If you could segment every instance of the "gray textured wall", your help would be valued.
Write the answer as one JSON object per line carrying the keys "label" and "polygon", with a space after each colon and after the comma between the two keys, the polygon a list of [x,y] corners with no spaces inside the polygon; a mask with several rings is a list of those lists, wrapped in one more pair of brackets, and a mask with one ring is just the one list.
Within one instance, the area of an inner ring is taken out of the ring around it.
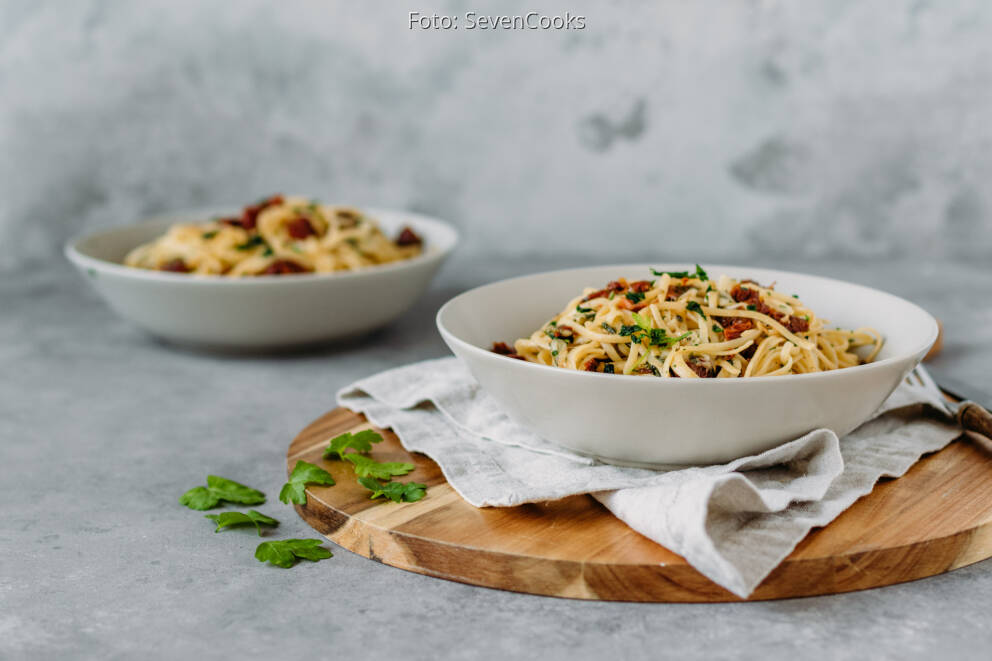
{"label": "gray textured wall", "polygon": [[[0,7],[0,245],[0,269],[40,263],[82,229],[131,222],[144,214],[211,203],[248,200],[270,191],[306,191],[327,200],[412,208],[449,218],[464,230],[466,250],[591,252],[743,261],[795,251],[816,256],[907,256],[980,259],[992,253],[992,4],[980,0],[948,2],[635,2],[550,4],[545,2],[406,3],[354,2],[6,2]],[[586,17],[586,30],[562,32],[409,31],[407,12],[559,12],[566,7]]]}

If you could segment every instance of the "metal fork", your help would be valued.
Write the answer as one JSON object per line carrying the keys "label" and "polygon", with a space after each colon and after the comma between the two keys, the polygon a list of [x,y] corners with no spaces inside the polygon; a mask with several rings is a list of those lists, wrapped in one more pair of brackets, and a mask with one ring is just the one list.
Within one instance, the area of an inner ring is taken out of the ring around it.
{"label": "metal fork", "polygon": [[959,424],[965,429],[985,436],[992,439],[992,414],[977,403],[969,401],[965,401],[955,408],[950,404],[945,396],[951,394],[936,383],[925,368],[921,365],[917,365],[905,379],[910,386],[921,389],[932,395],[936,395],[936,399],[948,414],[956,417]]}

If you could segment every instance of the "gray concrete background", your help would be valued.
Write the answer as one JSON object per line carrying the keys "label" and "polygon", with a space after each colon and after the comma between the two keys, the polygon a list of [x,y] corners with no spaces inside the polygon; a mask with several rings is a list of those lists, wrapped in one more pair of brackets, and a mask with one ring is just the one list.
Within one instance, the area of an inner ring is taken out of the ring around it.
{"label": "gray concrete background", "polygon": [[[331,200],[419,209],[451,220],[464,229],[465,249],[511,254],[563,251],[746,260],[771,255],[980,258],[992,252],[989,182],[992,170],[992,5],[983,1],[693,2],[278,2],[49,2],[8,0],[0,6],[0,244],[18,247],[0,252],[0,268],[10,269],[51,256],[65,238],[86,228],[125,223],[152,212],[253,199],[269,191],[299,191]],[[570,12],[587,16],[584,31],[409,31],[408,11],[457,15],[498,10],[506,14]]]}
{"label": "gray concrete background", "polygon": [[[279,538],[313,534],[275,495],[284,480],[284,449],[300,428],[332,406],[336,389],[372,371],[447,353],[432,325],[434,310],[451,295],[490,280],[583,262],[667,259],[751,263],[843,277],[907,296],[946,321],[947,345],[932,369],[987,387],[992,361],[990,174],[992,130],[992,6],[979,2],[570,3],[589,26],[581,33],[409,32],[407,10],[461,14],[496,4],[174,2],[4,2],[0,7],[0,496],[0,659],[45,659],[386,657],[482,659],[675,658],[989,658],[992,564],[988,561],[928,580],[854,594],[753,604],[696,605],[588,603],[499,592],[422,577],[378,564],[336,548],[334,559],[285,571],[258,564],[251,555],[258,538],[246,530],[212,534],[210,524],[175,499],[211,471],[257,486],[271,498],[260,510],[280,518]],[[403,320],[363,341],[301,354],[238,358],[186,352],[156,343],[113,316],[57,253],[69,235],[171,209],[248,200],[270,191],[298,191],[337,201],[418,209],[450,219],[466,239],[422,303]],[[500,11],[559,13],[565,5],[508,3]]]}

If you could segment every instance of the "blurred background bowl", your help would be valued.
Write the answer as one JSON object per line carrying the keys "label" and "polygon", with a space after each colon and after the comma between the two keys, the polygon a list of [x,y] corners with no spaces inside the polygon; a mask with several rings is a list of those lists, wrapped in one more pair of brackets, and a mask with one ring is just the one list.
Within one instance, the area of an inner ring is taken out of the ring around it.
{"label": "blurred background bowl", "polygon": [[172,223],[202,221],[217,215],[231,215],[232,209],[210,209],[174,213],[133,225],[91,233],[70,241],[65,248],[66,257],[79,269],[114,311],[143,330],[173,343],[219,349],[272,349],[314,344],[350,337],[381,327],[398,318],[417,301],[458,241],[456,230],[440,220],[402,211],[364,209],[390,237],[407,225],[424,239],[424,253],[414,258],[355,271],[235,278],[169,273],[122,266],[123,257],[134,247],[163,234]]}

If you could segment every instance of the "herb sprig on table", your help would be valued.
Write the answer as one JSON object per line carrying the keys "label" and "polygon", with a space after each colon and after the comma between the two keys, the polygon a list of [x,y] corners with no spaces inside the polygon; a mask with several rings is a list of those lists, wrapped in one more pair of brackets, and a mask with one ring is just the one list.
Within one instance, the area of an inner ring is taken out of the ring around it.
{"label": "herb sprig on table", "polygon": [[330,440],[328,447],[324,451],[322,456],[326,459],[333,458],[336,454],[338,459],[345,459],[345,453],[349,449],[359,453],[365,453],[371,451],[373,444],[380,443],[383,439],[381,435],[376,432],[367,429],[356,433],[346,432]]}
{"label": "herb sprig on table", "polygon": [[207,475],[207,486],[194,487],[183,494],[179,499],[179,503],[195,510],[206,510],[211,509],[219,505],[221,501],[249,505],[263,504],[266,498],[262,492],[229,479],[213,475]]}
{"label": "herb sprig on table", "polygon": [[[350,463],[360,485],[370,491],[370,499],[384,497],[394,502],[416,502],[425,497],[427,485],[416,482],[393,482],[392,478],[408,474],[416,468],[413,464],[405,462],[379,462],[366,455],[374,445],[384,440],[380,434],[371,430],[365,430],[355,433],[347,432],[331,439],[323,454],[324,459],[338,459]],[[251,505],[265,503],[265,497],[262,492],[229,479],[209,474],[206,486],[193,487],[178,499],[181,504],[196,510],[210,509],[224,502]],[[332,552],[323,547],[323,539],[293,539],[260,542],[255,551],[256,559],[284,568],[293,567],[302,559],[314,562],[333,557]],[[332,486],[336,483],[332,475],[317,465],[301,460],[296,463],[287,483],[281,489],[279,497],[282,502],[303,505],[307,502],[306,488],[308,484]],[[262,526],[278,527],[278,520],[254,510],[245,512],[229,511],[204,515],[216,524],[215,532],[234,527],[254,526],[258,535],[262,535]]]}
{"label": "herb sprig on table", "polygon": [[262,535],[261,526],[263,525],[273,527],[278,526],[278,521],[255,510],[250,510],[246,513],[233,511],[216,514],[208,514],[204,517],[213,520],[217,525],[215,532],[219,532],[224,528],[254,525],[260,537]]}
{"label": "herb sprig on table", "polygon": [[[426,494],[426,485],[414,482],[405,483],[393,482],[392,477],[405,475],[416,468],[413,464],[402,462],[378,462],[363,454],[371,451],[373,444],[379,443],[383,440],[380,434],[371,430],[364,430],[353,434],[347,432],[332,439],[324,452],[324,458],[337,457],[352,463],[359,484],[371,492],[370,499],[385,496],[394,502],[414,502],[422,499]],[[354,452],[345,452],[350,449]]]}
{"label": "herb sprig on table", "polygon": [[325,470],[311,463],[301,460],[296,463],[287,483],[282,488],[279,495],[280,501],[287,504],[291,502],[300,505],[306,504],[307,500],[305,489],[307,484],[312,484],[332,486],[335,482],[332,476]]}
{"label": "herb sprig on table", "polygon": [[333,557],[332,552],[321,546],[324,540],[318,539],[289,539],[263,542],[257,546],[254,557],[261,562],[267,562],[283,568],[289,568],[293,566],[301,559],[316,561]]}

